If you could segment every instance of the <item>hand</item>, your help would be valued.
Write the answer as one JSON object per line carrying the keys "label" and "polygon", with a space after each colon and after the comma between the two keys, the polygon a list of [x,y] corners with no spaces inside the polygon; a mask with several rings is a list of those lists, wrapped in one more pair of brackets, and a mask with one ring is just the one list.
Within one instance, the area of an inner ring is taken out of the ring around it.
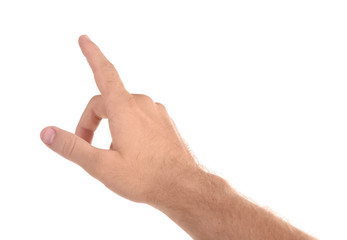
{"label": "hand", "polygon": [[[152,101],[148,96],[135,94],[131,94],[125,89],[115,68],[105,57],[94,43],[86,36],[80,36],[79,41],[81,49],[87,60],[94,74],[95,80],[101,94],[93,97],[87,106],[78,124],[75,134],[70,133],[56,127],[48,127],[42,130],[41,138],[46,145],[54,151],[84,168],[88,173],[98,179],[114,192],[130,200],[149,204],[163,212],[174,221],[194,239],[314,239],[285,222],[266,210],[254,204],[238,194],[224,179],[204,171],[197,164],[187,148],[163,105]],[[93,147],[91,144],[94,133],[102,118],[108,118],[112,142],[109,150]]]}
{"label": "hand", "polygon": [[[125,88],[114,66],[106,58],[100,50],[85,34],[79,38],[79,45],[93,72],[95,80],[101,94],[93,97],[88,104],[78,124],[75,134],[70,133],[54,126],[43,129],[40,136],[43,142],[54,151],[79,165],[117,194],[136,202],[153,203],[166,193],[175,183],[177,179],[188,173],[199,171],[198,166],[191,155],[178,132],[173,121],[162,104],[153,102],[151,98],[145,95],[137,94],[130,94]],[[103,117],[108,119],[112,142],[109,150],[97,148],[91,145],[94,133]]]}

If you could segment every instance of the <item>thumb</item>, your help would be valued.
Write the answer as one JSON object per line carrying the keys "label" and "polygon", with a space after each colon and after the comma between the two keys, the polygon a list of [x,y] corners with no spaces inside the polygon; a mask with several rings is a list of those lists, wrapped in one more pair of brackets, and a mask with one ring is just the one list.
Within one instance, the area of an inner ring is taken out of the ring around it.
{"label": "thumb", "polygon": [[78,136],[54,126],[44,128],[41,132],[40,135],[41,140],[51,149],[65,158],[74,162],[89,172],[95,168],[96,161],[99,159],[96,157],[102,155],[98,152],[102,149],[95,148],[86,141]]}

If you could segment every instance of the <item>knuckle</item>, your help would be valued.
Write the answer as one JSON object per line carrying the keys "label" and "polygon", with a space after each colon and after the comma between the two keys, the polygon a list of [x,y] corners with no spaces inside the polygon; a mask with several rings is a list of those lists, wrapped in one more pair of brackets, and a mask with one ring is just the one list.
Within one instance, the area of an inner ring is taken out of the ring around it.
{"label": "knuckle", "polygon": [[105,71],[111,71],[111,72],[115,71],[115,67],[111,62],[107,62],[103,64],[100,68],[100,70]]}
{"label": "knuckle", "polygon": [[101,96],[102,95],[95,95],[90,99],[89,104],[89,105],[93,105],[94,104],[98,101],[99,101],[99,100]]}
{"label": "knuckle", "polygon": [[75,150],[76,144],[77,140],[76,142],[76,137],[70,136],[72,137],[68,137],[64,142],[62,148],[62,154],[67,157],[68,157],[68,158],[72,156]]}
{"label": "knuckle", "polygon": [[124,97],[127,101],[129,105],[130,106],[134,106],[136,101],[136,100],[133,95],[129,94],[124,94]]}
{"label": "knuckle", "polygon": [[159,102],[154,103],[156,104],[156,106],[162,109],[166,110],[166,107],[161,103]]}
{"label": "knuckle", "polygon": [[142,99],[144,101],[151,101],[152,100],[149,96],[144,94],[140,94],[139,96],[141,100]]}
{"label": "knuckle", "polygon": [[108,62],[104,64],[95,69],[94,73],[95,77],[100,76],[102,77],[111,76],[117,75],[117,72],[113,64],[109,62]]}
{"label": "knuckle", "polygon": [[144,98],[147,102],[154,103],[154,102],[151,97],[150,97],[146,95],[144,95]]}
{"label": "knuckle", "polygon": [[153,103],[153,102],[152,98],[147,95],[143,94],[139,94],[135,96],[137,100],[145,103]]}
{"label": "knuckle", "polygon": [[168,115],[167,109],[166,108],[162,103],[156,102],[155,104],[158,111],[164,114],[164,115]]}

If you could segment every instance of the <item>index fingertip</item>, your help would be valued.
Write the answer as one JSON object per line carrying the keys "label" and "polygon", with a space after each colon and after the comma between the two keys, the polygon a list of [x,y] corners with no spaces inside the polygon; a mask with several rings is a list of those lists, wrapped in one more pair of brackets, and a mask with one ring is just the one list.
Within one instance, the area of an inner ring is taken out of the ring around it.
{"label": "index fingertip", "polygon": [[85,41],[91,41],[89,37],[87,36],[89,35],[84,35],[86,34],[80,36],[78,41],[79,41],[80,44]]}

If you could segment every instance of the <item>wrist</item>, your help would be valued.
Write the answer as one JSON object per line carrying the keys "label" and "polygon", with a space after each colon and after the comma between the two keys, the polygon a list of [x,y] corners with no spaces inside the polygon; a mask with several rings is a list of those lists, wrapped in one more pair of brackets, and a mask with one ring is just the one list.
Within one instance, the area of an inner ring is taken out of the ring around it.
{"label": "wrist", "polygon": [[192,237],[195,239],[202,235],[207,239],[211,239],[217,236],[221,233],[225,232],[225,227],[229,225],[228,219],[225,217],[230,215],[230,203],[232,203],[235,195],[230,186],[225,180],[218,176],[209,173],[199,168],[194,168],[182,175],[168,188],[153,201],[149,204],[164,213],[176,223]]}
{"label": "wrist", "polygon": [[152,206],[167,214],[172,211],[183,211],[185,212],[194,211],[194,208],[200,208],[209,205],[219,205],[218,202],[223,203],[232,191],[231,187],[223,178],[205,171],[196,165],[190,167],[178,174],[173,178],[168,178],[163,182],[158,184],[159,188],[155,196],[150,199],[147,203]]}

